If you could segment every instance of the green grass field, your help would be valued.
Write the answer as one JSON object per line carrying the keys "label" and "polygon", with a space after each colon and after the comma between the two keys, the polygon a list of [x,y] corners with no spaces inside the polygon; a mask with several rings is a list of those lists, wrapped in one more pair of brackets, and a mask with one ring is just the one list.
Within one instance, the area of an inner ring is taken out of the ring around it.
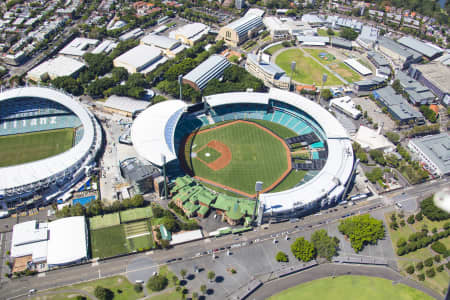
{"label": "green grass field", "polygon": [[139,208],[125,210],[120,212],[120,219],[122,223],[149,218],[150,218],[154,215],[150,206],[147,207]]}
{"label": "green grass field", "polygon": [[301,170],[295,171],[297,170],[292,170],[285,178],[282,182],[269,192],[272,192],[270,193],[278,192],[290,189],[298,184],[305,176],[307,172],[308,171]]}
{"label": "green grass field", "polygon": [[53,156],[68,150],[73,146],[74,131],[71,127],[66,129],[62,129],[30,133],[16,135],[0,136],[0,167],[4,167],[14,165],[21,164],[34,161],[39,160]]}
{"label": "green grass field", "polygon": [[148,233],[149,231],[148,221],[138,221],[136,222],[128,223],[123,225],[125,233],[125,235],[127,238],[133,236],[145,233]]}
{"label": "green grass field", "polygon": [[208,147],[204,147],[202,150],[197,152],[197,157],[208,163],[210,163],[214,161],[220,157],[221,156],[220,152],[219,152],[212,148]]}
{"label": "green grass field", "polygon": [[297,134],[292,130],[280,124],[264,120],[249,120],[260,125],[268,129],[283,139],[284,139],[297,136],[299,134]]}
{"label": "green grass field", "polygon": [[336,77],[326,70],[320,65],[310,57],[306,57],[302,51],[298,49],[289,49],[279,54],[276,58],[276,64],[284,70],[291,77],[291,62],[294,61],[296,62],[296,69],[292,75],[292,79],[300,83],[321,85],[322,81],[322,75],[327,73],[328,77],[326,84],[331,86],[334,85],[342,85],[343,83]]}
{"label": "green grass field", "polygon": [[95,230],[99,229],[113,226],[121,224],[120,223],[120,219],[118,211],[117,213],[113,213],[109,214],[101,215],[89,218],[89,226],[90,230]]}
{"label": "green grass field", "polygon": [[340,31],[336,30],[332,30],[334,31],[334,35],[329,35],[327,31],[327,29],[324,29],[321,28],[317,29],[317,32],[319,36],[332,36],[339,37],[340,33]]}
{"label": "green grass field", "polygon": [[319,60],[322,64],[326,65],[341,76],[346,80],[350,82],[360,81],[363,77],[344,63],[338,59],[330,61],[324,60],[319,57],[319,54],[324,52],[329,53],[323,49],[319,48],[320,49],[314,48],[304,48],[304,50]]}
{"label": "green grass field", "polygon": [[389,299],[404,300],[417,300],[434,299],[422,292],[402,284],[392,284],[392,281],[380,278],[361,276],[340,276],[333,279],[329,277],[308,282],[286,290],[269,298],[272,300],[310,299],[331,300],[374,300],[378,299],[383,300]]}
{"label": "green grass field", "polygon": [[[257,126],[245,123],[237,123],[228,126],[200,134],[195,135],[185,146],[196,145],[192,150],[198,149],[212,140],[217,140],[227,145],[232,153],[232,159],[230,163],[222,169],[215,171],[212,170],[198,159],[192,158],[192,172],[196,175],[250,194],[254,194],[254,185],[256,181],[264,181],[263,188],[268,187],[280,177],[286,171],[288,164],[288,160],[286,156],[286,151],[282,143],[274,137]],[[190,157],[189,153],[186,157]]]}
{"label": "green grass field", "polygon": [[128,246],[131,251],[135,251],[135,250],[151,248],[153,245],[152,235],[150,234],[146,235],[133,238],[127,239]]}
{"label": "green grass field", "polygon": [[90,236],[91,256],[94,258],[98,257],[102,258],[107,257],[128,253],[129,249],[127,245],[124,229],[122,225],[118,225],[116,226],[90,231]]}
{"label": "green grass field", "polygon": [[285,47],[281,44],[276,44],[278,45],[275,45],[265,50],[264,53],[271,55],[272,55],[279,50],[284,48]]}

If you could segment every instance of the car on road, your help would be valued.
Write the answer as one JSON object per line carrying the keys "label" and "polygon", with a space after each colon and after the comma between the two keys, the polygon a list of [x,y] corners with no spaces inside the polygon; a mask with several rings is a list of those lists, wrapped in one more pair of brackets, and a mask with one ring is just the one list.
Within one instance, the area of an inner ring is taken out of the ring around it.
{"label": "car on road", "polygon": [[28,295],[29,293],[30,295],[36,293],[37,290],[35,289],[31,289],[28,291]]}
{"label": "car on road", "polygon": [[[138,284],[143,284],[144,282],[144,280],[135,280],[135,283]],[[154,273],[155,273],[155,272],[154,271]]]}

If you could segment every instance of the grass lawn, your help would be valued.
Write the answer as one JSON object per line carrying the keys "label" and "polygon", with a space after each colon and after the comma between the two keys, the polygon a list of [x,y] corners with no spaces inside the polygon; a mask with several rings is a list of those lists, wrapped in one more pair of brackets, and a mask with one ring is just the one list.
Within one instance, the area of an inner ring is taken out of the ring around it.
{"label": "grass lawn", "polygon": [[284,47],[281,43],[276,45],[275,45],[265,50],[264,53],[271,55],[272,55],[279,50],[284,48]]}
{"label": "grass lawn", "polygon": [[220,152],[219,152],[214,149],[207,146],[208,147],[205,147],[201,150],[197,152],[197,157],[208,163],[210,163],[216,160],[221,156]]}
{"label": "grass lawn", "polygon": [[297,185],[305,176],[307,172],[308,171],[301,170],[295,171],[297,170],[292,170],[285,178],[282,182],[269,192],[272,192],[270,193],[278,192],[290,189]]}
{"label": "grass lawn", "polygon": [[[423,225],[427,224],[429,231],[434,227],[440,229],[446,221],[436,222],[429,220],[424,216],[423,220],[410,225],[408,224],[404,227],[400,227],[395,231],[388,227],[389,232],[394,250],[395,254],[397,249],[397,241],[401,238],[407,240],[410,234],[416,231],[420,231]],[[420,261],[422,261],[435,255],[429,247],[422,248],[402,256],[398,257],[397,263],[401,273],[405,276],[409,276],[405,271],[406,267],[410,265],[415,265]],[[431,278],[426,277],[425,281],[418,282],[432,289],[441,294],[443,294],[443,290],[447,287],[450,280],[450,276],[446,269],[442,272],[436,272],[435,277]],[[420,271],[417,271],[410,277],[418,281],[417,276],[418,274],[425,273],[425,268]],[[450,237],[439,240],[448,246],[450,245]],[[390,217],[391,213],[385,215],[388,225],[390,222]],[[442,261],[438,264],[435,263],[433,267],[436,269],[437,265],[444,263]],[[405,220],[408,218],[405,215]]]}
{"label": "grass lawn", "polygon": [[133,288],[133,284],[129,282],[127,278],[123,276],[116,276],[88,282],[69,286],[57,289],[55,290],[74,289],[78,289],[83,290],[91,294],[94,294],[94,291],[97,286],[101,286],[110,289],[114,294],[114,300],[124,300],[139,299],[143,297],[145,293],[136,293]]}
{"label": "grass lawn", "polygon": [[332,30],[334,31],[334,35],[330,35],[327,33],[327,29],[324,29],[321,28],[317,29],[317,32],[319,36],[334,36],[339,37],[340,33],[340,32],[336,30]]}
{"label": "grass lawn", "polygon": [[31,298],[31,299],[36,300],[61,300],[74,299],[78,296],[83,296],[83,295],[75,293],[68,293],[60,292],[62,293],[47,295],[42,295],[40,296],[39,294]]}
{"label": "grass lawn", "polygon": [[360,81],[363,77],[344,63],[341,61],[336,59],[334,60],[329,61],[319,58],[319,54],[324,52],[329,53],[323,49],[319,49],[315,48],[314,49],[308,48],[303,49],[306,51],[316,58],[322,63],[327,66],[331,69],[336,72],[346,80],[350,82]]}
{"label": "grass lawn", "polygon": [[128,247],[129,247],[131,251],[136,251],[140,249],[148,249],[153,247],[153,243],[152,234],[148,234],[148,235],[141,236],[133,238],[127,239]]}
{"label": "grass lawn", "polygon": [[450,236],[448,237],[447,237],[443,239],[440,240],[440,242],[444,244],[447,248],[448,249],[450,249]]}
{"label": "grass lawn", "polygon": [[122,225],[118,225],[116,226],[90,231],[90,243],[92,256],[93,258],[100,257],[108,257],[126,253],[130,252],[129,251],[126,240],[124,229]]}
{"label": "grass lawn", "polygon": [[153,217],[153,213],[152,210],[150,206],[147,207],[137,208],[125,210],[120,212],[120,218],[122,223],[127,222],[144,219]]}
{"label": "grass lawn", "polygon": [[170,292],[164,293],[151,297],[152,300],[177,300],[182,299],[182,296],[180,292],[172,291]]}
{"label": "grass lawn", "polygon": [[130,237],[141,234],[149,232],[149,228],[148,221],[137,221],[131,223],[123,224],[124,232],[125,230],[125,235],[127,238]]}
{"label": "grass lawn", "polygon": [[[200,132],[192,137],[192,144],[199,148],[213,140],[217,140],[228,146],[231,152],[232,156],[230,163],[221,169],[214,171],[198,159],[192,158],[192,172],[197,176],[231,187],[249,194],[253,194],[255,181],[264,181],[263,188],[266,188],[276,181],[287,170],[288,162],[287,152],[282,142],[264,130],[254,125],[246,123],[235,123],[224,127],[206,132]],[[190,140],[185,145],[191,145]],[[191,157],[189,153],[187,157]]]}
{"label": "grass lawn", "polygon": [[50,157],[69,150],[73,146],[74,131],[72,128],[62,129],[29,133],[16,135],[0,136],[0,167],[10,166],[39,160]]}
{"label": "grass lawn", "polygon": [[303,52],[298,49],[289,49],[277,55],[275,63],[279,66],[291,77],[291,62],[294,61],[296,62],[296,69],[292,75],[292,79],[300,83],[309,84],[313,84],[320,85],[322,81],[322,75],[327,73],[328,77],[326,85],[341,85],[342,83],[339,79],[326,70],[320,65],[310,57],[305,57]]}
{"label": "grass lawn", "polygon": [[94,230],[113,226],[118,225],[120,224],[120,220],[119,213],[114,213],[102,215],[101,215],[89,218],[89,224],[90,230]]}
{"label": "grass lawn", "polygon": [[388,299],[396,299],[400,300],[415,299],[434,299],[420,291],[402,284],[397,284],[393,285],[392,281],[380,278],[361,276],[340,276],[333,279],[329,277],[308,282],[286,290],[269,298],[272,300],[280,300],[297,299],[346,300],[356,299],[361,300],[368,299],[372,300],[377,299],[383,300]]}
{"label": "grass lawn", "polygon": [[[166,288],[167,289],[175,287],[174,282],[173,284],[172,277],[176,274],[169,270],[167,266],[163,266],[159,268],[158,274],[162,276],[165,276],[168,280],[168,284]],[[151,289],[147,288],[147,289],[149,293],[153,293],[153,291]],[[182,280],[181,276],[177,279]],[[168,294],[171,294],[171,292],[168,292]],[[154,297],[151,297],[151,299],[154,299]],[[162,298],[160,299],[164,299],[166,298]]]}
{"label": "grass lawn", "polygon": [[260,125],[270,130],[277,135],[283,139],[284,139],[297,136],[299,134],[297,134],[292,130],[280,124],[264,120],[249,120]]}

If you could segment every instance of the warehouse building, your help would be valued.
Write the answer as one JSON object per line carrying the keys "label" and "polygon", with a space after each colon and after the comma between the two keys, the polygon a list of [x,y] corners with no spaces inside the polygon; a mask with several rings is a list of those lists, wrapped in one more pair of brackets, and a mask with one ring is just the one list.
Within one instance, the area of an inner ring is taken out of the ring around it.
{"label": "warehouse building", "polygon": [[330,38],[325,36],[304,36],[298,35],[296,37],[299,43],[304,46],[324,46],[330,42]]}
{"label": "warehouse building", "polygon": [[356,95],[361,96],[368,95],[372,93],[375,90],[383,87],[386,86],[386,79],[382,77],[372,77],[372,78],[359,81],[353,83],[353,90]]}
{"label": "warehouse building", "polygon": [[122,115],[128,117],[132,117],[144,110],[150,105],[150,102],[146,101],[133,99],[128,97],[124,97],[112,95],[103,103],[103,107],[105,111],[116,114]]}
{"label": "warehouse building", "polygon": [[338,37],[331,37],[330,39],[330,43],[332,47],[342,48],[343,49],[352,50],[352,42],[346,39]]}
{"label": "warehouse building", "polygon": [[443,133],[435,135],[431,135],[419,138],[411,139],[408,144],[408,148],[413,152],[418,155],[418,157],[421,162],[428,171],[435,176],[441,176],[450,174],[450,137],[448,133]]}
{"label": "warehouse building", "polygon": [[160,49],[165,55],[169,57],[173,57],[177,54],[185,49],[185,46],[181,44],[179,40],[164,36],[151,33],[147,35],[140,40],[140,44],[154,47]]}
{"label": "warehouse building", "polygon": [[317,29],[313,29],[308,23],[294,20],[289,18],[285,18],[282,20],[273,16],[263,18],[263,22],[266,28],[270,33],[271,37],[274,39],[278,39],[290,36],[303,35],[314,35],[317,33]]}
{"label": "warehouse building", "polygon": [[378,100],[381,105],[387,108],[388,111],[394,119],[399,121],[401,125],[402,124],[407,124],[411,121],[418,124],[424,124],[424,119],[421,113],[416,110],[400,95],[396,94],[394,90],[391,86],[388,86],[378,90],[372,92],[376,100]]}
{"label": "warehouse building", "polygon": [[99,42],[100,41],[95,39],[81,38],[75,38],[75,39],[63,48],[58,54],[76,57],[81,57],[91,49],[92,50]]}
{"label": "warehouse building", "polygon": [[430,89],[434,94],[438,96],[439,100],[445,105],[450,105],[450,67],[438,62],[432,62],[426,64],[422,64],[412,65],[409,70],[409,74],[415,79]]}
{"label": "warehouse building", "polygon": [[245,16],[221,28],[217,36],[217,40],[224,40],[226,44],[231,46],[236,47],[244,42],[250,38],[256,35],[259,30],[264,27],[261,16],[254,14],[248,14],[248,12]]}
{"label": "warehouse building", "polygon": [[191,24],[187,24],[177,29],[170,32],[169,35],[170,38],[178,40],[182,43],[186,45],[192,46],[198,41],[208,34],[210,27],[204,24],[200,23],[193,23]]}
{"label": "warehouse building", "polygon": [[168,60],[162,56],[162,51],[156,47],[144,45],[139,45],[124,53],[118,57],[114,59],[113,63],[115,67],[124,67],[130,73],[134,73],[138,72],[145,73],[149,72],[154,69],[160,64]]}
{"label": "warehouse building", "polygon": [[409,36],[405,36],[397,40],[398,43],[411,49],[419,53],[425,57],[429,60],[432,60],[442,55],[443,51],[442,49],[430,43],[426,43]]}
{"label": "warehouse building", "polygon": [[378,38],[379,33],[379,29],[368,25],[363,25],[361,32],[356,41],[359,44],[364,48],[368,50],[373,48],[373,46]]}
{"label": "warehouse building", "polygon": [[369,51],[367,54],[368,59],[375,65],[377,69],[376,71],[376,75],[380,77],[384,77],[387,78],[391,76],[392,72],[389,62],[383,55],[377,52],[373,51]]}
{"label": "warehouse building", "polygon": [[415,105],[424,105],[431,104],[435,102],[436,96],[426,87],[421,84],[416,80],[412,78],[402,71],[398,71],[396,75],[396,79],[398,79],[402,87],[408,96],[408,100]]}
{"label": "warehouse building", "polygon": [[74,217],[62,218],[49,223],[39,223],[35,220],[25,222],[14,225],[12,234],[11,255],[14,259],[13,270],[18,272],[28,269],[42,271],[48,268],[63,266],[82,262],[88,260],[88,235],[86,223],[84,215]]}
{"label": "warehouse building", "polygon": [[231,65],[226,58],[220,55],[214,54],[191,71],[187,75],[183,77],[183,83],[192,86],[195,90],[200,90],[204,89],[209,81],[215,78],[220,78],[223,74],[224,70]]}
{"label": "warehouse building", "polygon": [[120,169],[122,175],[132,187],[132,191],[134,195],[141,194],[141,195],[150,192],[154,189],[154,179],[161,175],[160,170],[152,165],[143,163],[135,157],[131,157],[124,160],[120,162]]}
{"label": "warehouse building", "polygon": [[52,80],[58,77],[67,76],[77,77],[80,72],[84,69],[86,65],[84,63],[69,57],[61,56],[56,57],[56,58],[48,60],[37,66],[31,70],[27,74],[27,78],[37,82],[48,79]]}
{"label": "warehouse building", "polygon": [[356,120],[357,119],[361,116],[361,111],[357,109],[355,104],[349,96],[343,96],[345,97],[335,98],[330,101],[330,107],[333,107],[347,115]]}
{"label": "warehouse building", "polygon": [[372,71],[368,68],[363,65],[356,60],[357,59],[351,58],[353,59],[346,59],[344,62],[345,64],[360,74],[364,76],[367,76],[372,74]]}
{"label": "warehouse building", "polygon": [[264,59],[261,52],[257,55],[250,53],[247,55],[247,59],[246,63],[245,68],[249,73],[262,80],[266,86],[276,87],[282,89],[289,89],[290,83],[290,77],[286,76],[285,71],[276,65],[269,62],[268,58]]}
{"label": "warehouse building", "polygon": [[380,52],[392,59],[395,64],[401,69],[408,68],[411,64],[415,63],[419,63],[422,59],[422,55],[416,51],[404,46],[389,38],[382,35],[377,41],[378,48]]}

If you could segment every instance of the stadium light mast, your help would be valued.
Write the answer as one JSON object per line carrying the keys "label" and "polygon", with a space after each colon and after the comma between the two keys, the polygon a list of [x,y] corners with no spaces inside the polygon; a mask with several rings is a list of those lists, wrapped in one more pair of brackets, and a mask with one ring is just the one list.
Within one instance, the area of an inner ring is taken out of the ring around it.
{"label": "stadium light mast", "polygon": [[262,190],[263,181],[258,181],[255,183],[256,201],[253,214],[253,220],[251,221],[254,221],[256,217],[256,212],[259,202],[259,195]]}
{"label": "stadium light mast", "polygon": [[161,158],[163,166],[163,170],[164,186],[164,199],[167,199],[168,197],[167,185],[166,174],[166,156],[163,154],[161,154]]}
{"label": "stadium light mast", "polygon": [[290,83],[289,90],[291,90],[292,84],[292,77],[296,67],[296,63],[297,62],[293,61],[291,63],[291,74]]}
{"label": "stadium light mast", "polygon": [[320,100],[323,88],[324,88],[324,84],[326,83],[328,75],[325,72],[322,77],[322,84],[321,89],[319,93],[318,103],[320,104]]}
{"label": "stadium light mast", "polygon": [[183,75],[179,75],[178,78],[179,88],[180,94],[179,99],[182,100],[182,83]]}

